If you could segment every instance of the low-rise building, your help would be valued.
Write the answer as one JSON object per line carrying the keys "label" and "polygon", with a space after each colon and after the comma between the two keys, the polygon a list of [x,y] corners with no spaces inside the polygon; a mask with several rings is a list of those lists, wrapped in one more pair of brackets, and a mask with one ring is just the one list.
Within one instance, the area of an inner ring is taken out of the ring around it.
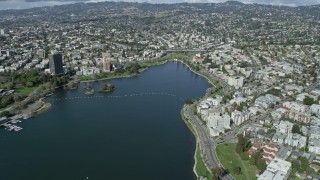
{"label": "low-rise building", "polygon": [[320,139],[320,127],[318,127],[312,126],[310,129],[310,136],[308,136],[312,139]]}
{"label": "low-rise building", "polygon": [[248,151],[248,155],[251,159],[252,155],[253,155],[259,150],[260,150],[262,143],[262,142],[258,140],[257,139]]}
{"label": "low-rise building", "polygon": [[284,108],[288,110],[285,115],[289,118],[299,122],[308,123],[310,122],[311,114],[309,107],[309,106],[304,105],[296,102],[284,102],[283,105]]}
{"label": "low-rise building", "polygon": [[279,132],[285,134],[291,133],[293,125],[294,124],[288,121],[280,121],[280,122],[279,124],[275,126],[277,130],[277,132]]}
{"label": "low-rise building", "polygon": [[311,152],[316,154],[320,154],[320,139],[311,139],[310,137],[309,141],[308,146],[309,144],[308,148],[310,153]]}
{"label": "low-rise building", "polygon": [[291,166],[292,166],[291,162],[286,161],[278,158],[274,158],[269,164],[267,167],[267,168],[258,178],[258,180],[284,180],[288,179],[289,176],[291,171]]}
{"label": "low-rise building", "polygon": [[280,132],[276,132],[272,138],[272,140],[274,143],[283,144],[287,136],[286,134]]}
{"label": "low-rise building", "polygon": [[320,105],[318,104],[313,104],[313,106],[312,104],[310,108],[311,112],[312,113],[318,115],[320,115]]}
{"label": "low-rise building", "polygon": [[268,164],[270,163],[275,156],[279,150],[279,146],[278,146],[274,144],[270,143],[265,145],[262,147],[262,159]]}
{"label": "low-rise building", "polygon": [[305,148],[306,146],[307,141],[307,137],[303,136],[299,134],[293,133],[288,133],[288,135],[286,139],[285,140],[285,144],[286,144],[293,147],[301,148]]}

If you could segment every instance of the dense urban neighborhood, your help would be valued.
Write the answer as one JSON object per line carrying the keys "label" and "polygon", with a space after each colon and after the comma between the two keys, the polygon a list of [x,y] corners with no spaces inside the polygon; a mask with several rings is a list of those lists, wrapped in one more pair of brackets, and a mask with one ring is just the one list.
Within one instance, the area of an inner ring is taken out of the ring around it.
{"label": "dense urban neighborhood", "polygon": [[[198,179],[257,179],[261,180],[302,179],[320,179],[320,18],[320,5],[292,7],[251,4],[244,4],[234,1],[229,1],[224,3],[198,4],[183,3],[179,4],[159,4],[116,2],[82,3],[50,7],[42,7],[23,10],[8,10],[0,11],[0,109],[0,121],[13,130],[19,129],[6,122],[32,116],[48,105],[44,98],[50,96],[55,89],[63,87],[67,89],[76,88],[79,82],[135,76],[152,66],[170,61],[179,61],[187,65],[194,72],[207,78],[213,86],[201,98],[186,100],[182,113],[183,118],[195,135],[197,140],[195,171]],[[106,83],[106,90],[114,89],[113,85]],[[87,95],[94,94],[93,90],[88,86]]]}

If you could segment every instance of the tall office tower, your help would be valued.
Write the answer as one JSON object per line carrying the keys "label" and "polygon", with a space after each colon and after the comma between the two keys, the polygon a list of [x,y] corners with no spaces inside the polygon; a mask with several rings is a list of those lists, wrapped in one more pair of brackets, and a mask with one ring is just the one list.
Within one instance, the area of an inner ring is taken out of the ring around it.
{"label": "tall office tower", "polygon": [[63,57],[62,53],[58,52],[56,52],[54,53],[49,55],[49,65],[51,74],[56,75],[60,75],[64,74],[63,65],[62,61]]}
{"label": "tall office tower", "polygon": [[109,53],[102,53],[103,59],[103,72],[110,72],[111,70],[110,66],[111,68],[111,62],[109,58],[110,57]]}

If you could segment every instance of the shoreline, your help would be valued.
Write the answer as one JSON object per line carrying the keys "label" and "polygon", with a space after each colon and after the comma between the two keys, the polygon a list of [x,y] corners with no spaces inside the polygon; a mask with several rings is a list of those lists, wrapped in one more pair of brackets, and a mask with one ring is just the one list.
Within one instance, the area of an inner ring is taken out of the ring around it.
{"label": "shoreline", "polygon": [[[194,152],[194,162],[195,160],[193,167],[193,171],[196,176],[197,180],[198,179],[201,177],[198,173],[196,168],[199,160],[203,161],[202,162],[205,166],[207,171],[212,175],[211,171],[210,171],[206,165],[203,160],[203,157],[201,151],[201,147],[199,145],[200,142],[198,133],[195,130],[192,124],[188,122],[188,118],[184,116],[185,105],[183,105],[183,107],[180,112],[181,117],[185,124],[191,132],[193,135],[196,141],[195,143],[196,145]],[[197,154],[200,149],[200,155],[201,159],[199,159],[197,158]],[[205,177],[207,178],[209,179],[209,177]]]}
{"label": "shoreline", "polygon": [[[178,62],[183,64],[186,65],[189,70],[194,73],[206,79],[212,87],[216,87],[212,81],[207,76],[200,73],[190,67],[190,65],[182,60],[172,59],[168,60],[166,60],[155,62],[154,63],[154,64],[148,66],[142,69],[142,71],[138,74],[124,76],[120,76],[103,78],[95,80],[81,81],[79,82],[92,82],[96,81],[109,80],[123,78],[128,78],[138,76],[143,72],[149,69],[149,67],[151,67],[165,64],[168,62]],[[195,138],[196,142],[196,145],[194,153],[194,159],[195,161],[193,167],[193,171],[196,176],[197,179],[201,178],[200,177],[198,174],[196,167],[197,167],[198,161],[197,155],[197,151],[201,151],[201,147],[198,147],[199,143],[199,137],[193,126],[189,123],[187,118],[184,115],[184,111],[185,103],[182,108],[180,113],[183,120],[185,124],[191,132]],[[211,171],[209,170],[207,166],[203,161],[203,156],[201,152],[199,152],[200,154],[202,163],[203,163],[210,174],[212,175]]]}
{"label": "shoreline", "polygon": [[176,60],[182,63],[188,67],[190,71],[191,71],[196,74],[208,80],[209,83],[214,87],[215,87],[214,83],[206,76],[192,69],[189,65],[190,64],[188,64],[181,60]]}
{"label": "shoreline", "polygon": [[[207,76],[200,73],[190,67],[190,65],[182,60],[176,60],[172,59],[170,60],[166,60],[155,62],[154,63],[154,64],[148,66],[142,69],[142,70],[139,74],[129,75],[125,75],[121,76],[121,75],[113,77],[108,77],[94,80],[80,81],[81,82],[92,82],[96,81],[109,80],[123,78],[128,78],[138,76],[143,72],[149,69],[149,67],[151,67],[165,64],[169,62],[178,62],[183,64],[186,65],[189,70],[197,75],[202,77],[206,79],[212,87],[216,87],[214,84]],[[199,143],[200,143],[199,137],[197,133],[194,129],[193,125],[189,123],[187,118],[184,115],[184,104],[182,109],[180,113],[183,120],[185,124],[191,132],[195,138],[196,142],[196,144],[194,154],[194,160],[193,171],[197,179],[198,179],[202,176],[199,176],[196,168],[199,160],[197,157],[197,153],[199,150],[201,151],[201,147],[199,147]],[[204,164],[202,154],[203,153],[199,152],[200,154],[201,160],[210,174],[212,175],[212,174],[205,163]]]}
{"label": "shoreline", "polygon": [[196,143],[195,141],[196,147],[194,153],[194,159],[195,161],[193,167],[193,171],[197,178],[198,180],[199,176],[196,170],[196,166],[197,162],[196,153],[198,149],[198,145],[199,141],[198,136],[197,136],[195,131],[192,125],[189,123],[187,118],[185,117],[184,112],[184,105],[180,112],[181,117],[185,124],[186,125],[193,135],[196,141]]}
{"label": "shoreline", "polygon": [[[200,73],[190,67],[190,65],[182,60],[172,59],[168,60],[164,60],[155,62],[148,62],[153,64],[149,65],[146,65],[138,74],[126,75],[121,75],[112,77],[108,77],[97,79],[91,80],[87,80],[79,81],[83,83],[99,81],[117,79],[124,78],[128,78],[138,76],[143,72],[144,72],[150,68],[150,67],[157,66],[165,64],[169,62],[178,62],[183,64],[187,66],[190,71],[206,79],[212,87],[216,87],[213,83],[207,76]],[[185,124],[191,132],[195,138],[196,141],[194,153],[194,160],[193,171],[198,180],[201,176],[200,177],[198,173],[197,170],[198,161],[201,160],[204,165],[205,165],[207,171],[212,175],[212,174],[206,165],[203,160],[203,156],[201,152],[201,147],[199,147],[200,139],[199,141],[199,136],[195,130],[193,126],[193,125],[188,122],[188,118],[185,117],[184,112],[185,104],[184,104],[180,112],[181,117],[183,120]],[[42,103],[41,107],[40,107],[35,110],[31,109],[32,110],[28,110],[28,107],[24,109],[19,113],[12,117],[10,117],[10,122],[17,119],[23,119],[24,115],[29,115],[29,117],[33,117],[39,114],[40,113],[44,112],[51,108],[52,104],[42,101],[46,98],[42,98],[38,101]],[[197,154],[200,149],[200,155],[201,159],[199,159],[198,160]],[[38,102],[34,102],[34,103],[30,105],[33,105]],[[25,114],[23,110],[27,111]]]}
{"label": "shoreline", "polygon": [[[13,116],[8,118],[9,119],[11,119],[7,122],[9,122],[17,120],[25,120],[35,116],[46,111],[50,109],[52,105],[50,104],[52,103],[44,102],[42,98],[37,101],[33,103],[28,105],[28,107],[20,111],[20,112]],[[41,103],[41,105],[40,106],[35,108],[31,106],[36,106],[37,103]]]}
{"label": "shoreline", "polygon": [[[91,80],[81,80],[79,81],[83,83],[86,82],[93,82],[97,81],[110,80],[114,79],[127,78],[138,76],[143,72],[149,69],[149,67],[153,67],[155,66],[162,65],[168,62],[168,60],[162,60],[164,61],[155,62],[151,65],[147,65],[145,68],[141,69],[141,70],[138,74],[124,75],[120,75],[112,77],[107,77]],[[150,63],[152,63],[151,61]]]}

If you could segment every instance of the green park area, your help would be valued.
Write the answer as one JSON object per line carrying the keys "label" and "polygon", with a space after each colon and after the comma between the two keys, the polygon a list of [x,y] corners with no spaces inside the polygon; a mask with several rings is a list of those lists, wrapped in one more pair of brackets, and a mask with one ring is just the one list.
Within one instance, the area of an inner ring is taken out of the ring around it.
{"label": "green park area", "polygon": [[[224,168],[229,171],[229,172],[235,179],[240,180],[252,180],[256,179],[255,173],[256,167],[253,165],[249,165],[249,160],[243,161],[240,157],[236,151],[236,144],[234,143],[228,143],[224,144],[221,144],[216,147],[216,152],[219,159]],[[238,171],[239,167],[241,168],[240,172]]]}

